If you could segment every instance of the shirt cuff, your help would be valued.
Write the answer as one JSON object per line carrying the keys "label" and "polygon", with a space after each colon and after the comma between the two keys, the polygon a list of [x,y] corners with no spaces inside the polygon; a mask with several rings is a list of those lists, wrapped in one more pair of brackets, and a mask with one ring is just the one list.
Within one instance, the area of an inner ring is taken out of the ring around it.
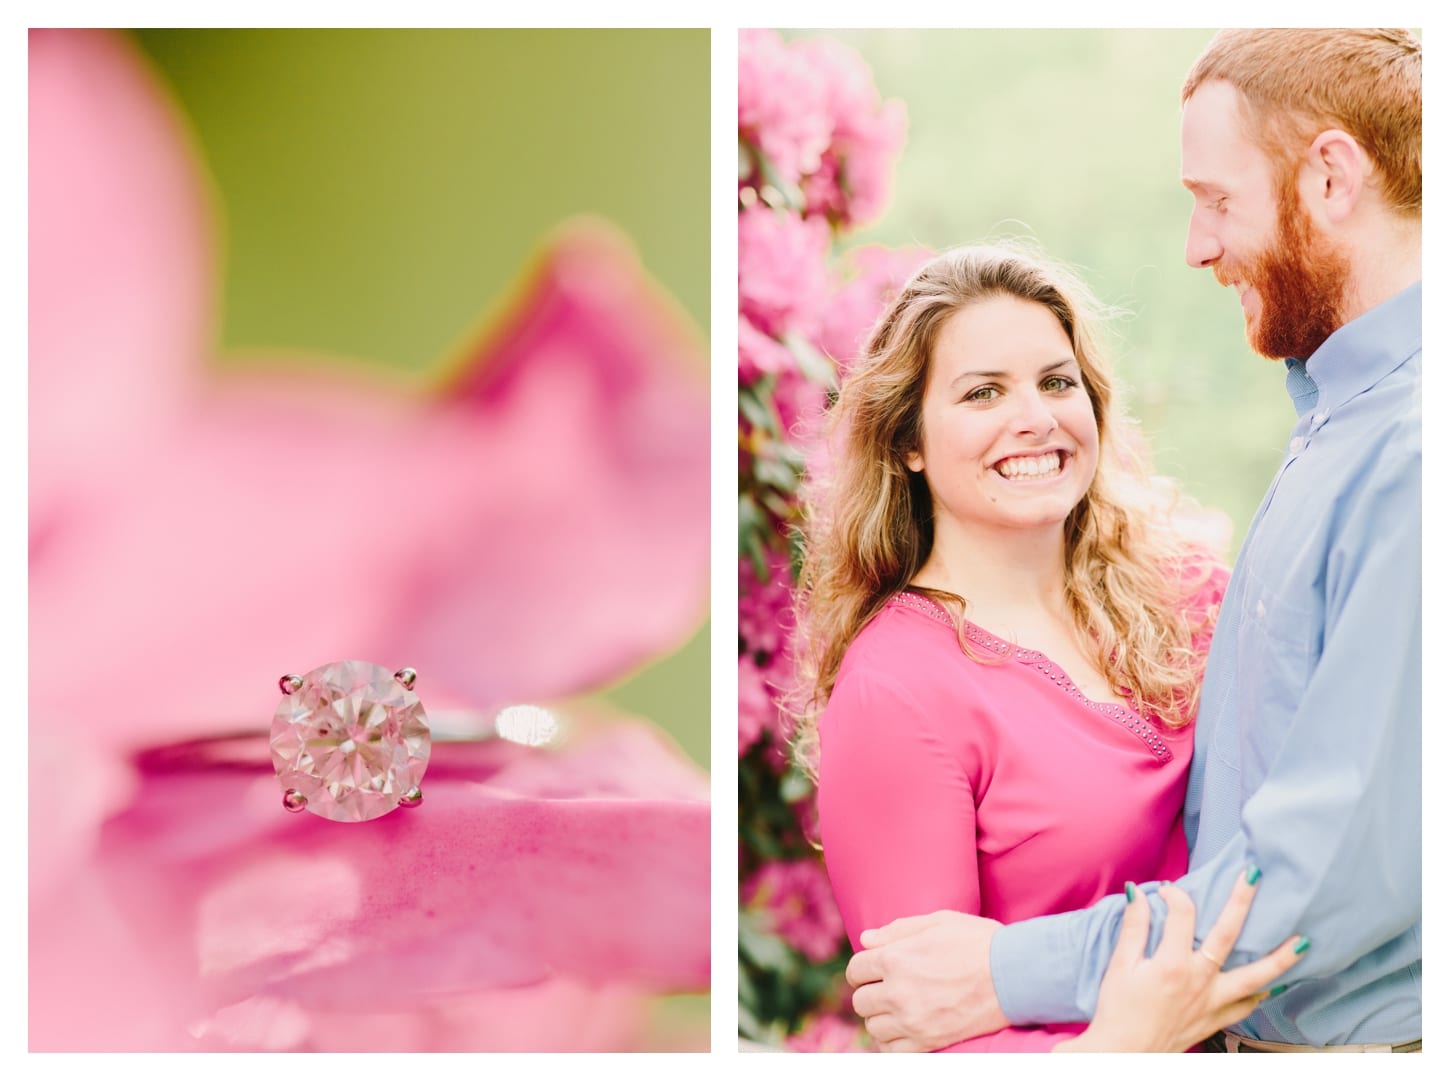
{"label": "shirt cuff", "polygon": [[1090,1021],[1090,1015],[1082,1010],[1077,1002],[1076,989],[1081,949],[1073,940],[1071,920],[1062,916],[1047,916],[1004,926],[993,936],[990,952],[991,973],[999,1005],[1013,1026],[1067,1022]]}

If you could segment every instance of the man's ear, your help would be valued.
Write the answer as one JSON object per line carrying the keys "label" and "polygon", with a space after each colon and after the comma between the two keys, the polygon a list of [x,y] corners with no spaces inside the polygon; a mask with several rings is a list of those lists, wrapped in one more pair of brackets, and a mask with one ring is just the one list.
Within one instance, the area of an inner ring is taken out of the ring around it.
{"label": "man's ear", "polygon": [[1317,215],[1322,215],[1327,221],[1338,224],[1348,219],[1363,196],[1373,169],[1367,154],[1352,136],[1340,129],[1329,129],[1320,133],[1311,144],[1305,169],[1309,188],[1305,195],[1305,204]]}

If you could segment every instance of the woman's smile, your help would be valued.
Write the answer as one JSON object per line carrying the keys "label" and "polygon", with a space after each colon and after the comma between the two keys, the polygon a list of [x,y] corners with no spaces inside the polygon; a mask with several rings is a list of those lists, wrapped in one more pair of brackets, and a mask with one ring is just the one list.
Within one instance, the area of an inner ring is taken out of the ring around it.
{"label": "woman's smile", "polygon": [[1067,452],[1062,450],[1051,450],[1044,452],[1008,456],[996,463],[993,468],[1001,477],[1014,482],[1052,480],[1061,476],[1063,467],[1069,456]]}

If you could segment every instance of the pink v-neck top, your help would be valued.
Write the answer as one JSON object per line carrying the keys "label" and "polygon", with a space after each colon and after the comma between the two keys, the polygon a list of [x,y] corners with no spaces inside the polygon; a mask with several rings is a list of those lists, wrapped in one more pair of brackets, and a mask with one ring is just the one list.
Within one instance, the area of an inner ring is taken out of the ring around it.
{"label": "pink v-neck top", "polygon": [[[821,837],[830,880],[854,949],[862,931],[902,917],[947,909],[987,916],[1005,923],[1088,906],[1130,881],[1175,880],[1188,867],[1182,813],[1194,727],[1172,729],[1119,703],[1090,702],[1053,661],[1035,651],[1018,649],[968,621],[965,635],[987,663],[962,653],[951,614],[921,595],[903,592],[892,599],[849,646],[820,725],[819,810]],[[1011,1029],[953,1045],[949,1051],[1046,1050],[1085,1025]],[[1190,604],[1217,605],[1228,577],[1220,568]]]}

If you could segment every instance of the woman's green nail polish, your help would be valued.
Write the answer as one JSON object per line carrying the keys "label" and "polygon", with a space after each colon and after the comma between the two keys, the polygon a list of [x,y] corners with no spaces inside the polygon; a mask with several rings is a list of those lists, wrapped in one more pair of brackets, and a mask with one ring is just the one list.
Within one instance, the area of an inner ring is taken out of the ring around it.
{"label": "woman's green nail polish", "polygon": [[1287,989],[1287,985],[1280,985],[1271,989],[1270,994],[1270,998],[1279,995]]}
{"label": "woman's green nail polish", "polygon": [[1136,899],[1137,891],[1133,882],[1127,882],[1125,885],[1125,893],[1128,903],[1132,903]]}
{"label": "woman's green nail polish", "polygon": [[1307,937],[1301,937],[1299,942],[1294,948],[1293,953],[1297,955],[1301,955],[1310,949],[1311,943]]}
{"label": "woman's green nail polish", "polygon": [[1250,866],[1247,875],[1247,884],[1251,886],[1255,885],[1261,877],[1262,873],[1258,867],[1254,866]]}

